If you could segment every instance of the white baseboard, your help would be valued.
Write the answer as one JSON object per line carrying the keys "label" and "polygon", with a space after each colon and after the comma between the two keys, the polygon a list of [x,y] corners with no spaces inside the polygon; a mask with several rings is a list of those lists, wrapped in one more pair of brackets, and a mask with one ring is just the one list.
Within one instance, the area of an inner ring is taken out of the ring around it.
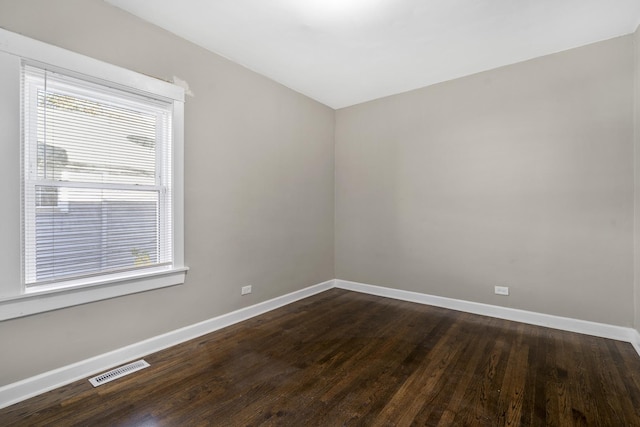
{"label": "white baseboard", "polygon": [[633,330],[632,334],[631,332],[631,337],[630,342],[633,346],[639,355],[640,355],[640,334],[637,330]]}
{"label": "white baseboard", "polygon": [[540,313],[491,305],[413,292],[336,279],[334,284],[337,288],[423,304],[492,317],[573,332],[622,341],[631,343],[640,356],[640,334],[634,329],[630,328]]}
{"label": "white baseboard", "polygon": [[198,337],[248,319],[327,290],[334,287],[334,279],[260,303],[231,312],[208,320],[173,331],[88,359],[69,365],[14,383],[0,387],[0,409],[51,390],[121,365],[131,360],[136,359]]}
{"label": "white baseboard", "polygon": [[283,306],[333,288],[337,288],[440,307],[471,313],[574,332],[623,341],[631,343],[640,356],[640,334],[635,329],[563,317],[448,298],[336,279],[328,281],[192,325],[164,334],[88,359],[41,374],[0,388],[0,409],[73,382],[119,366],[127,362],[170,347],[251,318]]}

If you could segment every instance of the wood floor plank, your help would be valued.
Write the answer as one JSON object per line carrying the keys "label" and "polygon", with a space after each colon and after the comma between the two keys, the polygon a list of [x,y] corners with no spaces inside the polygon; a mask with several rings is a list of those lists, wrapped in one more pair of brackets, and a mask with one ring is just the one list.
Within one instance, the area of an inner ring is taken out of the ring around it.
{"label": "wood floor plank", "polygon": [[573,379],[571,391],[573,406],[573,416],[575,425],[595,425],[599,417],[597,409],[592,403],[595,398],[593,391],[591,374],[587,360],[584,356],[589,350],[590,337],[586,337],[575,334],[567,334],[566,338],[570,344],[573,351],[572,355],[573,365]]}
{"label": "wood floor plank", "polygon": [[518,324],[516,327],[516,343],[512,346],[508,357],[498,403],[499,424],[507,426],[516,426],[520,424],[527,374],[527,362],[529,354],[529,346],[523,338],[523,331],[526,325]]}
{"label": "wood floor plank", "polygon": [[475,394],[471,398],[471,403],[474,407],[473,418],[466,420],[465,425],[497,425],[497,419],[500,414],[497,407],[500,394],[500,385],[504,377],[506,365],[506,358],[510,351],[510,345],[508,335],[509,331],[508,328],[500,327],[503,322],[493,318],[490,322],[494,327],[489,329],[496,331],[488,337],[493,343],[491,349],[486,355],[481,365],[480,378],[476,386]]}
{"label": "wood floor plank", "polygon": [[[502,342],[497,338],[496,328],[487,327],[484,334],[470,333],[478,340],[475,346],[481,351],[481,356],[473,370],[466,366],[463,358],[459,363],[458,376],[469,381],[468,387],[458,386],[463,395],[457,397],[461,402],[456,415],[451,425],[481,425],[489,423],[491,419],[488,415],[491,411],[485,405],[488,401],[487,396],[490,392],[495,375],[495,362],[502,351]],[[446,425],[443,421],[439,424]]]}
{"label": "wood floor plank", "polygon": [[[442,399],[443,411],[438,413],[434,411],[426,418],[423,424],[434,424],[441,426],[461,425],[463,417],[471,410],[467,391],[472,389],[479,376],[477,370],[481,363],[482,359],[491,343],[485,336],[474,334],[466,334],[464,338],[467,342],[467,347],[464,351],[468,358],[464,357],[459,358],[454,369],[453,375],[450,375],[447,383],[444,387],[445,391],[452,390],[452,393],[441,393],[442,397],[448,395],[448,399]],[[420,424],[421,413],[417,419]]]}
{"label": "wood floor plank", "polygon": [[541,361],[546,352],[545,341],[540,339],[540,329],[536,328],[527,327],[524,331],[528,345],[528,351],[526,375],[525,382],[526,386],[525,390],[531,391],[523,394],[520,425],[529,426],[540,416],[540,421],[544,421],[544,410],[539,410],[544,407],[539,403],[544,402],[543,394],[544,390],[538,383],[543,365]]}
{"label": "wood floor plank", "polygon": [[85,379],[0,410],[0,426],[259,426],[408,426],[412,425],[441,426],[457,425],[468,426],[640,426],[640,358],[630,344],[341,290],[333,289],[257,317],[148,356],[151,367],[94,389]]}

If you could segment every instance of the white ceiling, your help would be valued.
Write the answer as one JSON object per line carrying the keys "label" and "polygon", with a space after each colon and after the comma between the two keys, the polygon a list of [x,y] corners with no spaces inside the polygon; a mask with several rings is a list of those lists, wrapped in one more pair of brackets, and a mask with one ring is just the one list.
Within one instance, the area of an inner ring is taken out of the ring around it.
{"label": "white ceiling", "polygon": [[640,0],[105,0],[110,3],[293,89],[336,109],[544,55],[631,33],[640,22]]}

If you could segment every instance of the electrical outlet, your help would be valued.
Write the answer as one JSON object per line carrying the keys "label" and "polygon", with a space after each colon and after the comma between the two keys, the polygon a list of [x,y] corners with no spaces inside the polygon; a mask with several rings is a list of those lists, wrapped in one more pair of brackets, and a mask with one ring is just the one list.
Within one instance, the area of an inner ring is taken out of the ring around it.
{"label": "electrical outlet", "polygon": [[498,295],[502,295],[507,296],[509,295],[509,287],[499,286],[495,286],[494,289],[494,293]]}
{"label": "electrical outlet", "polygon": [[246,295],[252,293],[252,286],[250,285],[248,286],[243,286],[241,289],[241,295]]}

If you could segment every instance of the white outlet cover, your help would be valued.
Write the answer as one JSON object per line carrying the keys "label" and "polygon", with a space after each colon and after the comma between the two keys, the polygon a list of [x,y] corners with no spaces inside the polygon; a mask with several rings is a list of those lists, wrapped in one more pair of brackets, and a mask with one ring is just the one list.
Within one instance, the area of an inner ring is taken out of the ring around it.
{"label": "white outlet cover", "polygon": [[495,286],[494,289],[495,294],[499,295],[503,295],[508,296],[509,294],[509,287],[499,286]]}

